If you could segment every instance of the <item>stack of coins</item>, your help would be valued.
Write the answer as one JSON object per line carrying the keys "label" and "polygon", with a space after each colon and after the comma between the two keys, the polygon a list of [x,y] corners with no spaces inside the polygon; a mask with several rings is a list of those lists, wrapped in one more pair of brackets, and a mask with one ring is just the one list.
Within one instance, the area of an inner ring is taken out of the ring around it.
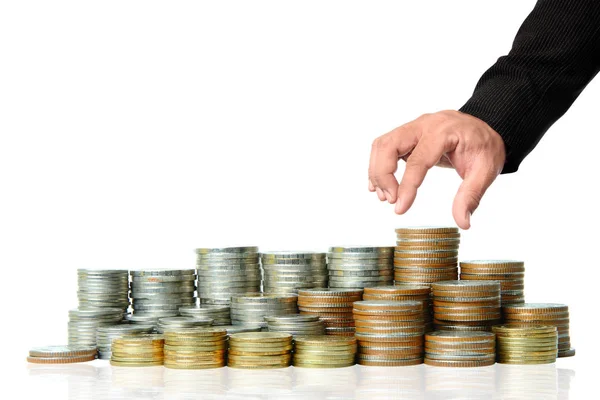
{"label": "stack of coins", "polygon": [[231,320],[233,325],[241,324],[252,325],[258,325],[266,329],[268,325],[264,317],[273,316],[278,316],[298,313],[297,306],[297,296],[292,293],[287,295],[262,295],[236,296],[232,297],[231,304]]}
{"label": "stack of coins", "polygon": [[393,283],[393,261],[394,247],[330,247],[328,255],[329,287],[334,288],[359,288],[389,285]]}
{"label": "stack of coins", "polygon": [[42,364],[62,364],[83,362],[95,360],[97,351],[96,346],[88,346],[70,345],[68,346],[52,346],[36,347],[31,349],[27,358],[27,361],[31,363]]}
{"label": "stack of coins", "polygon": [[177,317],[172,317],[160,318],[158,322],[157,331],[160,333],[164,333],[168,329],[196,328],[199,327],[208,327],[212,326],[213,319],[205,317],[187,317],[179,316]]}
{"label": "stack of coins", "polygon": [[364,289],[363,300],[407,301],[418,301],[423,303],[423,317],[425,324],[425,332],[433,331],[432,312],[431,290],[430,286],[422,286],[414,285],[401,284],[394,286],[387,286],[367,288]]}
{"label": "stack of coins", "polygon": [[258,332],[262,331],[263,328],[259,325],[230,325],[226,326],[219,326],[219,328],[226,329],[228,335],[234,334],[237,333],[254,332]]}
{"label": "stack of coins", "polygon": [[459,281],[455,280],[433,283],[432,286],[434,321],[435,330],[458,331],[491,331],[492,326],[501,323],[501,306],[500,283],[495,281]]}
{"label": "stack of coins", "polygon": [[229,305],[232,296],[256,294],[261,292],[261,277],[258,247],[227,247],[225,248],[196,248],[197,258],[198,288],[198,294],[201,304],[214,304]]}
{"label": "stack of coins", "polygon": [[198,318],[208,318],[213,319],[213,326],[218,326],[231,325],[230,306],[224,305],[212,305],[204,304],[206,305],[194,306],[188,306],[180,308],[179,311],[182,316]]}
{"label": "stack of coins", "polygon": [[492,280],[499,281],[501,285],[501,301],[502,305],[521,304],[525,303],[524,290],[524,279],[525,269],[524,262],[520,261],[502,260],[475,260],[471,261],[462,261],[460,264],[460,280]]}
{"label": "stack of coins", "polygon": [[165,338],[164,353],[164,366],[168,368],[179,369],[203,369],[224,367],[226,363],[227,335],[227,330],[220,328],[200,328],[178,329],[168,328],[164,334]]}
{"label": "stack of coins", "polygon": [[164,337],[161,335],[149,335],[129,336],[125,336],[114,340],[112,344],[112,354],[110,362],[111,366],[128,367],[142,367],[163,365],[164,357]]}
{"label": "stack of coins", "polygon": [[282,368],[290,366],[292,357],[292,335],[278,332],[254,332],[229,334],[228,366],[234,368],[259,369]]}
{"label": "stack of coins", "polygon": [[170,312],[178,312],[179,308],[186,305],[193,305],[196,303],[195,294],[195,270],[191,269],[183,270],[150,269],[146,270],[131,271],[131,296],[134,313],[139,314],[148,314]]}
{"label": "stack of coins", "polygon": [[328,283],[327,261],[325,253],[307,252],[290,252],[282,251],[280,252],[265,252],[261,253],[261,262],[263,281],[263,292],[270,294],[280,294],[297,293],[298,289],[321,287],[326,287]]}
{"label": "stack of coins", "polygon": [[425,364],[443,367],[478,367],[494,365],[496,356],[495,351],[496,347],[495,336],[492,332],[460,332],[439,331],[429,333],[425,335]]}
{"label": "stack of coins", "polygon": [[356,338],[358,342],[358,364],[372,366],[400,366],[421,364],[423,360],[423,343],[424,327],[422,302],[418,301],[359,301],[354,303],[353,313],[356,325]]}
{"label": "stack of coins", "polygon": [[127,314],[124,319],[131,324],[152,325],[155,331],[158,326],[158,321],[160,318],[173,317],[180,315],[178,312],[166,312],[160,313],[156,312],[151,314]]}
{"label": "stack of coins", "polygon": [[458,254],[460,239],[460,234],[457,227],[407,227],[396,229],[397,241],[394,257],[394,278],[397,283],[428,285],[435,282],[458,279]]}
{"label": "stack of coins", "polygon": [[515,325],[494,326],[493,331],[496,335],[497,357],[497,362],[507,364],[546,364],[555,362],[558,351],[558,334],[556,326]]}
{"label": "stack of coins", "polygon": [[87,308],[120,308],[127,312],[129,305],[129,291],[128,270],[105,270],[77,269],[78,279],[78,300],[80,309]]}
{"label": "stack of coins", "polygon": [[325,325],[323,321],[319,320],[319,316],[303,315],[298,314],[294,315],[290,314],[291,315],[264,317],[268,325],[268,331],[289,333],[295,336],[300,335],[325,335]]}
{"label": "stack of coins", "polygon": [[119,308],[97,308],[93,309],[77,309],[69,311],[68,333],[68,344],[72,345],[91,346],[96,347],[97,343],[97,328],[107,326],[114,325],[122,321],[124,316],[123,309]]}
{"label": "stack of coins", "polygon": [[127,335],[146,334],[154,332],[154,325],[123,324],[110,326],[102,327],[97,328],[97,336],[98,358],[101,359],[111,359],[111,345],[114,339]]}
{"label": "stack of coins", "polygon": [[295,367],[318,368],[341,368],[354,365],[357,351],[357,342],[355,338],[351,337],[327,336],[299,336],[294,339],[294,347],[293,364]]}
{"label": "stack of coins", "polygon": [[338,289],[316,288],[316,289],[298,290],[298,307],[300,314],[317,316],[324,322],[327,335],[350,336],[354,336],[355,329],[355,325],[352,312],[353,302],[362,300],[363,289]]}
{"label": "stack of coins", "polygon": [[569,331],[569,315],[568,306],[563,304],[547,303],[527,303],[520,305],[507,305],[502,308],[506,324],[516,323],[523,325],[535,325],[556,326],[558,334],[558,357],[569,357],[575,355],[575,349],[571,348],[571,343]]}

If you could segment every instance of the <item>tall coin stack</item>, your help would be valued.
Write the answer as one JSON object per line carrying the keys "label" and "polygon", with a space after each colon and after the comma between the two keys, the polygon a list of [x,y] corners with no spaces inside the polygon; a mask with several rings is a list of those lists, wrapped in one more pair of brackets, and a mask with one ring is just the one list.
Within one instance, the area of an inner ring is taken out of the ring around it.
{"label": "tall coin stack", "polygon": [[319,320],[319,316],[292,314],[289,315],[264,317],[268,325],[268,331],[277,332],[282,332],[292,334],[293,336],[304,335],[325,335],[325,325],[323,321]]}
{"label": "tall coin stack", "polygon": [[334,288],[359,288],[389,285],[393,283],[393,261],[394,247],[330,247],[328,255],[329,287]]}
{"label": "tall coin stack", "polygon": [[140,325],[153,325],[155,332],[158,327],[158,320],[161,318],[178,316],[180,314],[177,312],[171,311],[167,311],[161,313],[157,312],[150,314],[127,314],[124,319],[131,324]]}
{"label": "tall coin stack", "polygon": [[503,326],[494,326],[492,331],[496,334],[497,352],[497,362],[507,364],[542,364],[555,363],[558,351],[558,335],[556,327],[552,326],[538,326],[532,325],[528,326],[508,325]]}
{"label": "tall coin stack", "polygon": [[106,270],[78,269],[78,293],[79,309],[88,308],[120,308],[127,312],[129,305],[129,291],[128,270]]}
{"label": "tall coin stack", "polygon": [[159,333],[163,333],[167,330],[204,327],[208,327],[212,326],[213,319],[204,317],[187,317],[180,316],[176,317],[172,317],[160,318],[158,322],[157,330]]}
{"label": "tall coin stack", "polygon": [[68,345],[75,345],[90,346],[97,347],[97,329],[100,327],[115,325],[123,320],[124,313],[122,308],[96,308],[94,309],[77,309],[69,311],[68,334]]}
{"label": "tall coin stack", "polygon": [[179,369],[203,369],[224,367],[226,363],[227,337],[227,330],[220,328],[196,328],[178,329],[168,328],[164,334],[165,338],[164,353],[164,366],[168,368]]}
{"label": "tall coin stack", "polygon": [[213,320],[213,326],[218,326],[231,325],[230,306],[224,305],[211,305],[206,304],[198,306],[190,306],[182,307],[178,310],[181,316],[197,318],[209,318]]}
{"label": "tall coin stack", "polygon": [[575,355],[575,349],[571,348],[571,344],[569,330],[569,315],[568,306],[563,304],[549,303],[527,303],[519,305],[507,305],[502,308],[506,324],[517,324],[521,326],[529,326],[538,325],[553,326],[557,328],[558,336],[558,357],[569,357]]}
{"label": "tall coin stack", "polygon": [[500,283],[495,281],[461,281],[455,280],[435,283],[432,284],[434,319],[434,326],[436,330],[455,331],[491,331],[491,327],[502,322],[501,308]]}
{"label": "tall coin stack", "polygon": [[297,295],[291,294],[286,295],[260,295],[238,296],[233,296],[231,300],[231,320],[233,325],[258,325],[266,329],[268,325],[264,317],[273,316],[278,316],[298,313],[297,304]]}
{"label": "tall coin stack", "polygon": [[357,351],[357,342],[355,338],[351,337],[327,336],[301,336],[295,338],[293,361],[294,367],[319,368],[341,368],[354,365]]}
{"label": "tall coin stack", "polygon": [[496,347],[495,336],[492,332],[456,332],[438,331],[429,333],[425,335],[425,364],[434,366],[445,367],[478,367],[487,366],[495,364],[495,351]]}
{"label": "tall coin stack", "polygon": [[259,369],[284,368],[290,366],[292,358],[292,335],[284,333],[274,332],[256,332],[231,334],[229,338],[228,366],[234,368]]}
{"label": "tall coin stack", "polygon": [[423,317],[425,324],[425,332],[433,331],[432,312],[431,290],[430,286],[422,286],[414,285],[401,284],[393,286],[387,286],[367,288],[364,289],[363,300],[405,301],[418,301],[423,303]]}
{"label": "tall coin stack", "polygon": [[358,341],[358,364],[372,366],[401,366],[421,364],[423,360],[423,343],[424,327],[422,302],[416,301],[359,301],[354,303],[353,313],[356,325],[356,332],[355,336]]}
{"label": "tall coin stack", "polygon": [[263,292],[267,294],[282,294],[297,293],[298,289],[321,287],[326,287],[328,282],[327,262],[325,253],[307,252],[298,253],[281,251],[282,252],[265,252],[261,253],[261,261],[263,281]]}
{"label": "tall coin stack", "polygon": [[407,284],[428,285],[435,282],[458,279],[458,253],[460,241],[460,234],[457,227],[405,227],[396,229],[397,239],[394,256],[394,278],[397,283]]}
{"label": "tall coin stack", "polygon": [[524,292],[524,279],[525,269],[524,262],[520,261],[502,260],[474,260],[472,261],[462,261],[460,264],[460,280],[492,280],[499,281],[501,285],[501,301],[502,305],[521,304],[525,303]]}
{"label": "tall coin stack", "polygon": [[261,275],[258,248],[252,246],[248,247],[196,248],[197,258],[198,286],[198,295],[201,304],[212,304],[229,305],[233,296],[256,294],[261,293]]}
{"label": "tall coin stack", "polygon": [[130,271],[131,279],[131,291],[132,305],[134,314],[150,314],[170,312],[178,312],[179,308],[186,305],[193,305],[196,303],[195,292],[195,281],[196,277],[194,269],[177,270],[161,269],[149,269],[145,270]]}
{"label": "tall coin stack", "polygon": [[350,336],[354,336],[355,330],[355,324],[352,313],[353,303],[362,299],[363,289],[343,289],[321,288],[301,290],[298,291],[298,308],[301,315],[307,315],[318,316],[320,320],[324,322],[327,335]]}
{"label": "tall coin stack", "polygon": [[125,335],[148,334],[153,332],[155,326],[149,325],[122,324],[116,325],[102,327],[97,328],[97,336],[98,358],[101,359],[111,359],[111,347],[113,340],[121,337]]}
{"label": "tall coin stack", "polygon": [[163,365],[164,357],[164,337],[161,335],[142,335],[138,336],[122,337],[114,340],[112,344],[112,352],[110,364],[113,366],[124,367],[135,367],[158,366]]}

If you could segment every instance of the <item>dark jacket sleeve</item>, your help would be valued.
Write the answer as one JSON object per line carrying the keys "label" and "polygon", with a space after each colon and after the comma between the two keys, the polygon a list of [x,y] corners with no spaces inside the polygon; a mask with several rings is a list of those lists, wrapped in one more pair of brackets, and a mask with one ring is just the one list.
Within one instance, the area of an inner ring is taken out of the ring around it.
{"label": "dark jacket sleeve", "polygon": [[[600,0],[539,0],[519,30],[509,54],[500,58],[480,79],[472,96],[460,110],[484,121],[502,136],[506,146],[507,158],[503,173],[509,173],[517,170],[521,162],[533,149],[545,133],[568,109],[588,83],[593,79],[600,69]],[[600,99],[598,110],[600,114]]]}

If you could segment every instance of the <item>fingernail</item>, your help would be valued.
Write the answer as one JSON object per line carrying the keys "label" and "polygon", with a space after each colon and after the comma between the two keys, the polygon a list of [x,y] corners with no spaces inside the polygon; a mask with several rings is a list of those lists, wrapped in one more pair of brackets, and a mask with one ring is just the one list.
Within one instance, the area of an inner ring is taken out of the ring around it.
{"label": "fingernail", "polygon": [[376,188],[376,192],[379,198],[385,197],[382,190],[378,187]]}
{"label": "fingernail", "polygon": [[395,205],[395,212],[398,214],[400,214],[400,199],[398,198]]}
{"label": "fingernail", "polygon": [[392,197],[391,194],[386,190],[384,190],[384,193],[387,201],[391,204],[393,202],[391,201]]}
{"label": "fingernail", "polygon": [[465,216],[466,221],[468,226],[470,227],[470,220],[472,213],[468,211],[467,212]]}

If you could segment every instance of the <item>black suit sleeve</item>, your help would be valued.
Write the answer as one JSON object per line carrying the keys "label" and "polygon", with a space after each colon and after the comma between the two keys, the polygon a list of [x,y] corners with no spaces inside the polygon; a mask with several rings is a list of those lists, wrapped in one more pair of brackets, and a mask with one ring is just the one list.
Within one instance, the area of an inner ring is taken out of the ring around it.
{"label": "black suit sleeve", "polygon": [[484,121],[502,136],[506,145],[507,158],[503,173],[509,173],[517,170],[521,162],[533,149],[545,133],[568,109],[588,83],[593,79],[600,69],[600,0],[539,0],[519,30],[509,54],[500,58],[480,79],[472,96],[460,110]]}

